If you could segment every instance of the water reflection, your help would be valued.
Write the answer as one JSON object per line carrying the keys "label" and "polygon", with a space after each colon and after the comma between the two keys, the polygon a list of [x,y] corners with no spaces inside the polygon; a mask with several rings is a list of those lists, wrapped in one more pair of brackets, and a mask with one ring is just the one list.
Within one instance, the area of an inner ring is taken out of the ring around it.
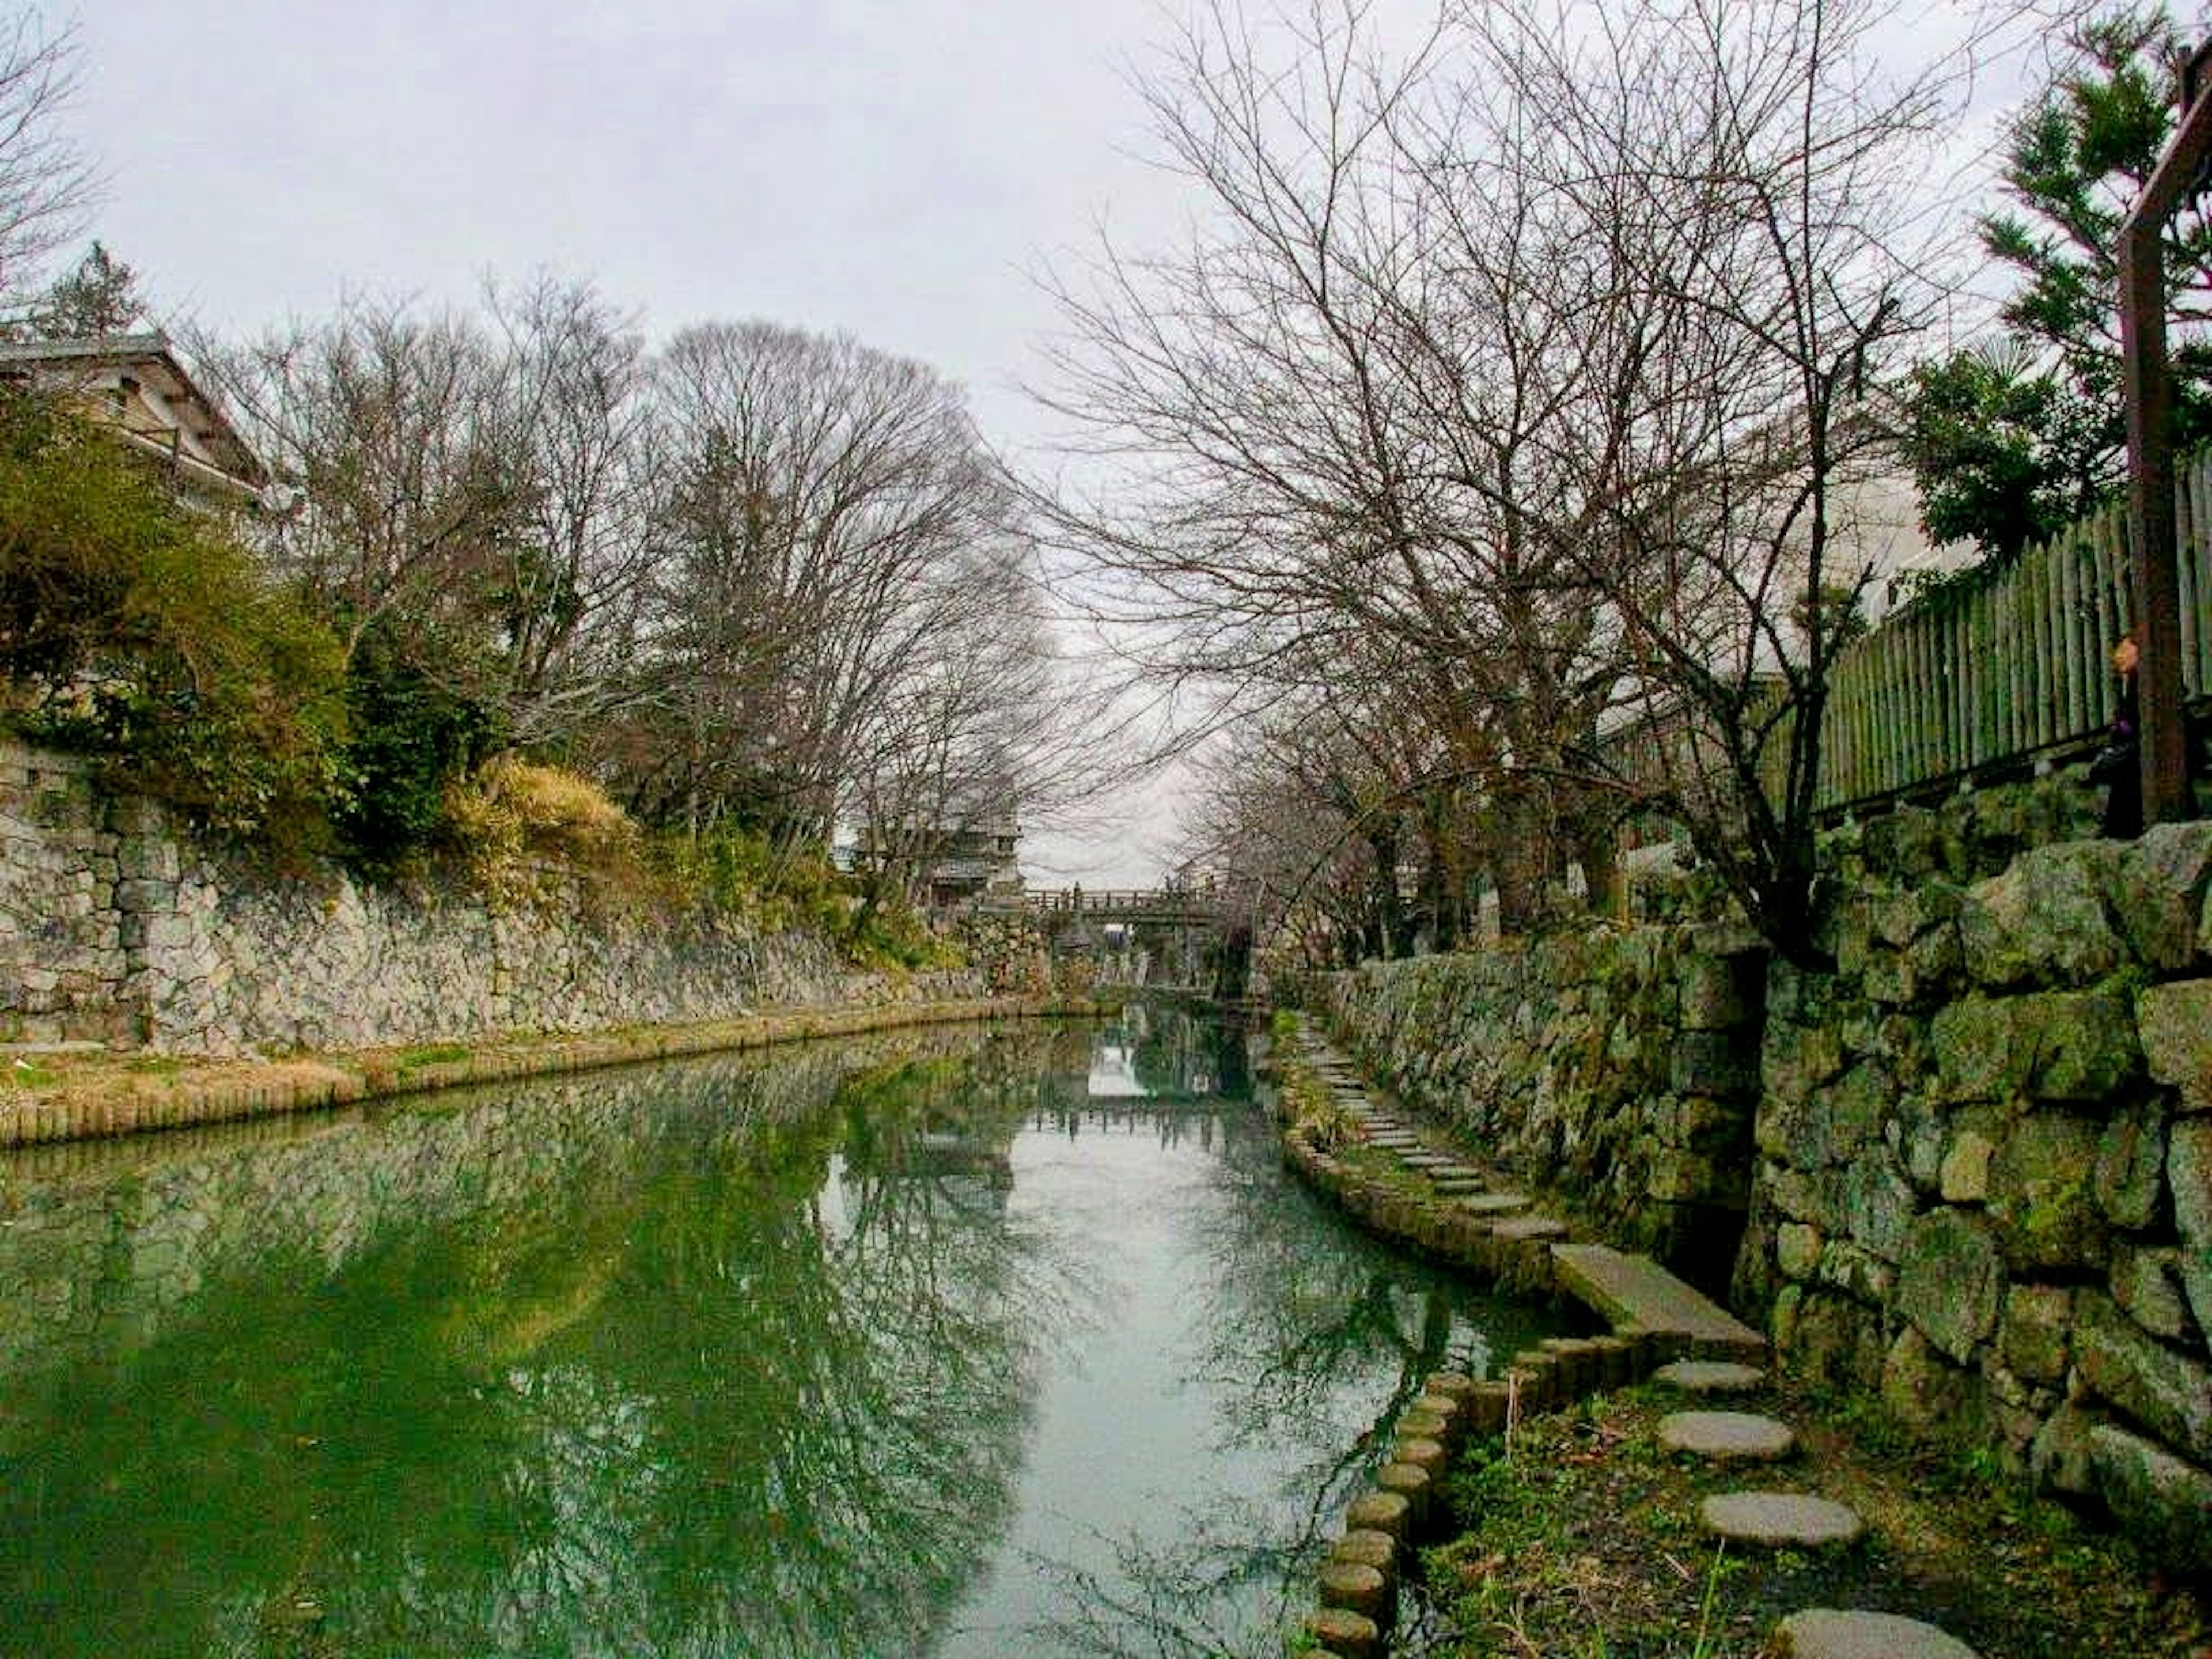
{"label": "water reflection", "polygon": [[1195,1651],[1251,1639],[1270,1620],[1279,1563],[1306,1547],[1411,1381],[1455,1346],[1476,1359],[1483,1334],[1443,1287],[1330,1226],[1280,1176],[1270,1137],[1251,1111],[1174,1085],[1223,1075],[1214,1033],[1150,1013],[1121,1032],[1148,1097],[1091,1100],[1099,1032],[1027,1030],[882,1039],[498,1091],[299,1124],[24,1154],[0,1162],[0,1652],[13,1654],[873,1656],[1177,1650],[1151,1639],[1160,1589],[1195,1571],[1225,1594],[1172,1603]]}

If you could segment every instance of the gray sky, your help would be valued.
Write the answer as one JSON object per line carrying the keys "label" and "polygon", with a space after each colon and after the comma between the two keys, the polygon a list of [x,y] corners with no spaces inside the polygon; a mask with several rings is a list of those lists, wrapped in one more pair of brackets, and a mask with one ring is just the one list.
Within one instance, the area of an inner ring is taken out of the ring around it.
{"label": "gray sky", "polygon": [[[1123,71],[1164,36],[1159,0],[92,0],[40,8],[49,23],[77,22],[83,82],[71,119],[108,184],[88,229],[141,274],[159,309],[236,335],[328,312],[349,288],[466,304],[487,272],[514,277],[541,267],[595,281],[657,337],[694,319],[761,316],[821,330],[848,330],[872,346],[921,359],[964,383],[993,441],[1024,449],[1046,423],[1017,387],[1053,314],[1032,280],[1042,260],[1086,241],[1100,218],[1134,241],[1157,240],[1180,221],[1177,184],[1138,161],[1144,115]],[[1047,837],[1036,879],[1126,885],[1152,878],[1172,816],[1149,793],[1138,819],[1097,838]]]}

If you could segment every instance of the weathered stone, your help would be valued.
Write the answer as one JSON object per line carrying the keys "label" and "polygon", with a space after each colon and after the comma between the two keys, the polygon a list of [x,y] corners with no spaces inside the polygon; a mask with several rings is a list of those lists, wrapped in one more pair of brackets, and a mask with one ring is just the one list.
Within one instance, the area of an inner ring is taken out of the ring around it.
{"label": "weathered stone", "polygon": [[2093,1413],[2070,1401],[2062,1404],[2035,1436],[2030,1452],[2029,1468],[2038,1486],[2079,1497],[2092,1492],[2091,1435],[2100,1421]]}
{"label": "weathered stone", "polygon": [[2156,1080],[2180,1089],[2185,1111],[2212,1111],[2212,978],[2201,978],[2145,988],[2136,997],[2137,1029],[2148,1069]]}
{"label": "weathered stone", "polygon": [[1692,1030],[1681,1033],[1669,1054],[1669,1087],[1677,1094],[1726,1095],[1747,1091],[1759,1085],[1759,1059],[1748,1042],[1729,1033]]}
{"label": "weathered stone", "polygon": [[1900,1311],[1942,1352],[1961,1363],[1995,1331],[2003,1286],[2003,1271],[1996,1242],[1986,1224],[1958,1210],[1941,1209],[1918,1218],[1909,1229],[1899,1267],[1898,1301]]}
{"label": "weathered stone", "polygon": [[2108,1220],[2118,1227],[2140,1230],[2150,1226],[2157,1212],[2166,1151],[2166,1113],[2160,1103],[2139,1101],[2124,1108],[2109,1119],[2100,1134],[2093,1183],[2099,1208]]}
{"label": "weathered stone", "polygon": [[2055,1383],[2063,1380],[2069,1362],[2069,1341],[2073,1310],[2073,1291],[2061,1285],[2014,1284],[2006,1292],[1998,1346],[2006,1364],[2021,1376],[2039,1382]]}
{"label": "weathered stone", "polygon": [[1346,1610],[1380,1623],[1387,1622],[1387,1613],[1395,1594],[1390,1582],[1381,1571],[1361,1563],[1334,1559],[1324,1562],[1316,1575],[1317,1597],[1323,1607]]}
{"label": "weathered stone", "polygon": [[2110,1297],[2098,1291],[2082,1291],[2077,1298],[2075,1361],[2092,1389],[2173,1447],[2194,1458],[2212,1457],[2212,1375],[2203,1364],[2166,1346],[2125,1316]]}
{"label": "weathered stone", "polygon": [[1776,1650],[1780,1659],[1978,1659],[1974,1650],[1935,1626],[1897,1615],[1869,1612],[1812,1609],[1784,1619],[1776,1632]]}
{"label": "weathered stone", "polygon": [[2202,1468],[2117,1427],[2099,1424],[2087,1435],[2092,1479],[2100,1496],[2132,1535],[2148,1542],[2154,1554],[2185,1573],[2200,1573],[2212,1559],[2212,1477]]}
{"label": "weathered stone", "polygon": [[1762,1185],[1778,1212],[1784,1216],[1803,1221],[1825,1231],[1839,1231],[1846,1223],[1848,1213],[1843,1172],[1835,1170],[1804,1170],[1784,1164],[1769,1164],[1762,1174]]}
{"label": "weathered stone", "polygon": [[1352,1562],[1368,1566],[1388,1576],[1395,1574],[1401,1552],[1399,1541],[1388,1533],[1368,1529],[1357,1529],[1345,1533],[1332,1547],[1329,1554],[1331,1559]]}
{"label": "weathered stone", "polygon": [[2190,1117],[2173,1123],[2169,1131],[2166,1164],[2166,1184],[2172,1197],[2175,1224],[2181,1241],[2179,1268],[2186,1295],[2200,1331],[2212,1338],[2212,1118]]}
{"label": "weathered stone", "polygon": [[2045,985],[2079,985],[2103,976],[2122,964],[2126,951],[2106,915],[2103,895],[2112,884],[2122,849],[2104,842],[2033,848],[2021,855],[2003,874],[1970,888],[1962,904],[1959,925],[1966,970],[1978,983],[1996,989]]}
{"label": "weathered stone", "polygon": [[1776,1231],[1776,1252],[1778,1266],[1784,1276],[1795,1279],[1812,1279],[1818,1266],[1823,1241],[1820,1233],[1811,1226],[1797,1223],[1784,1223]]}
{"label": "weathered stone", "polygon": [[1407,1538],[1411,1505],[1407,1498],[1400,1492],[1373,1492],[1354,1499],[1346,1511],[1346,1531],[1369,1530],[1382,1532],[1402,1542]]}
{"label": "weathered stone", "polygon": [[2014,1000],[1972,997],[1939,1010],[1931,1024],[1930,1044],[1942,1097],[1956,1101],[2007,1101],[2022,1091],[2032,1071],[2035,1053],[2034,1034],[2018,1031],[2014,1017]]}
{"label": "weathered stone", "polygon": [[2180,1342],[2187,1337],[2191,1324],[2181,1274],[2181,1253],[2172,1247],[2142,1247],[2124,1243],[2115,1246],[2109,1283],[2115,1301],[2134,1322],[2166,1341]]}
{"label": "weathered stone", "polygon": [[2198,927],[2212,880],[2212,820],[2154,825],[2125,851],[2110,892],[2111,906],[2135,955],[2156,973],[2171,974],[2187,970],[2200,951]]}
{"label": "weathered stone", "polygon": [[1961,1125],[1952,1136],[1937,1172],[1940,1195],[1949,1203],[1981,1203],[1988,1198],[1990,1165],[1995,1148],[1994,1139],[1981,1126]]}
{"label": "weathered stone", "polygon": [[1850,1545],[1863,1534],[1864,1524],[1856,1512],[1840,1503],[1806,1494],[1765,1492],[1738,1492],[1706,1497],[1700,1507],[1700,1521],[1705,1530],[1731,1542],[1771,1548],[1828,1548]]}
{"label": "weathered stone", "polygon": [[2099,1138],[2097,1127],[2087,1120],[2056,1111],[2041,1111],[2021,1120],[1999,1146],[1992,1164],[1988,1210],[1996,1224],[2007,1262],[2021,1271],[2069,1267],[2104,1260],[2106,1229],[2094,1200],[2094,1179]]}
{"label": "weathered stone", "polygon": [[2022,1000],[2015,1008],[2016,1030],[2034,1032],[2036,1055],[2028,1091],[2046,1100],[2101,1103],[2132,1084],[2142,1075],[2142,1061],[2129,1000],[2117,990],[2101,990],[2056,992]]}
{"label": "weathered stone", "polygon": [[1698,1395],[1738,1394],[1753,1391],[1765,1385],[1767,1373],[1761,1368],[1733,1362],[1685,1360],[1670,1363],[1652,1372],[1652,1382]]}
{"label": "weathered stone", "polygon": [[1940,1443],[1969,1443],[1980,1437],[1984,1407],[1978,1377],[1951,1364],[1927,1340],[1917,1326],[1908,1324],[1891,1346],[1881,1370],[1881,1397],[1891,1415],[1914,1437]]}
{"label": "weathered stone", "polygon": [[1656,1431],[1661,1449],[1671,1453],[1695,1455],[1715,1462],[1772,1462],[1789,1456],[1797,1449],[1796,1433],[1784,1423],[1759,1414],[1716,1411],[1672,1413],[1660,1419]]}
{"label": "weathered stone", "polygon": [[1685,1030],[1698,1031],[1726,1031],[1744,1025],[1756,1011],[1764,981],[1764,957],[1753,952],[1724,957],[1692,954],[1685,957],[1678,976],[1680,1022]]}
{"label": "weathered stone", "polygon": [[1864,1156],[1849,1165],[1844,1175],[1850,1237],[1880,1259],[1893,1262],[1899,1260],[1918,1206],[1917,1195],[1908,1181],[1886,1160]]}
{"label": "weathered stone", "polygon": [[1869,1251],[1844,1241],[1829,1241],[1821,1252],[1814,1276],[1823,1284],[1838,1288],[1860,1301],[1874,1304],[1887,1304],[1894,1284],[1895,1269]]}
{"label": "weathered stone", "polygon": [[[1761,1053],[1762,1119],[1769,1108],[1778,1107],[1785,1111],[1802,1103],[1813,1090],[1840,1074],[1844,1063],[1839,1030],[1832,1024],[1816,1025],[1793,1024],[1771,1018]],[[1778,1138],[1771,1144],[1763,1134],[1759,1142],[1762,1150],[1778,1154],[1784,1148]]]}
{"label": "weathered stone", "polygon": [[1776,1345],[1791,1356],[1792,1368],[1814,1381],[1863,1388],[1876,1387],[1881,1376],[1885,1354],[1877,1312],[1845,1297],[1824,1293],[1800,1295],[1794,1286],[1778,1299],[1775,1316]]}
{"label": "weathered stone", "polygon": [[1346,1608],[1325,1607],[1309,1616],[1304,1627],[1321,1649],[1342,1659],[1381,1659],[1382,1638],[1381,1628],[1373,1619]]}

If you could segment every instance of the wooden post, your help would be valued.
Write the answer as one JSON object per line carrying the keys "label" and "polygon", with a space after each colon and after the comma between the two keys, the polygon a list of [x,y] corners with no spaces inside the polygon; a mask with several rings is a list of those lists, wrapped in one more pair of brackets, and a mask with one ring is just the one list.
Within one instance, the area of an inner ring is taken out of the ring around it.
{"label": "wooden post", "polygon": [[2182,75],[2182,112],[2175,133],[2121,228],[2118,259],[2121,331],[2130,459],[2135,599],[2141,634],[2137,687],[2142,720],[2140,747],[2145,826],[2191,816],[2184,735],[2172,425],[2172,384],[2166,346],[2163,232],[2184,198],[2199,191],[2208,160],[2212,160],[2212,99],[2202,94],[2209,49],[2199,47]]}

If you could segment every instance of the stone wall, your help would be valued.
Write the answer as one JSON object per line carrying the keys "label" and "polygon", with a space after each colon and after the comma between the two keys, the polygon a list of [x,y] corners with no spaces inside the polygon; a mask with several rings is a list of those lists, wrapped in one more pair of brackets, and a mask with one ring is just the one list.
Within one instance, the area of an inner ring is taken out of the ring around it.
{"label": "stone wall", "polygon": [[1906,811],[1831,843],[1832,972],[1803,972],[1694,930],[1611,931],[1493,954],[1372,965],[1328,981],[1324,998],[1346,1040],[1404,1093],[1583,1206],[1624,1242],[1684,1250],[1684,1223],[1749,1199],[1731,1297],[1798,1370],[1878,1395],[1904,1425],[2059,1492],[2099,1500],[2194,1571],[2212,1555],[2212,823],[2162,827],[2133,845],[2091,841],[2032,847],[1990,875],[1992,846],[1959,834],[1959,814]]}
{"label": "stone wall", "polygon": [[1626,1244],[1654,1252],[1686,1276],[1715,1288],[1726,1283],[1748,1200],[1765,952],[1741,931],[1708,926],[1597,929],[1523,946],[1369,965],[1323,980],[1320,993],[1333,1025],[1392,1087],[1414,1104],[1449,1120],[1469,1142],[1572,1200]]}
{"label": "stone wall", "polygon": [[1802,1370],[1874,1390],[1908,1427],[1989,1449],[2008,1468],[2066,1492],[2091,1495],[2203,1558],[2212,1515],[2212,824],[2160,827],[2132,846],[2090,841],[2030,850],[2000,876],[1964,884],[1847,851],[1850,896],[1837,912],[1834,974],[1771,970],[1753,1223],[1739,1267],[1740,1299],[1769,1309],[1776,1343]]}
{"label": "stone wall", "polygon": [[371,887],[325,864],[281,878],[230,862],[177,832],[152,805],[104,796],[81,761],[0,744],[0,1036],[38,1042],[88,1040],[218,1054],[266,1046],[342,1048],[503,1031],[582,1031],[628,1024],[727,1018],[760,1003],[975,994],[969,975],[927,975],[897,983],[848,973],[817,938],[763,934],[720,915],[595,908],[582,897],[497,909],[472,892],[433,886]]}

